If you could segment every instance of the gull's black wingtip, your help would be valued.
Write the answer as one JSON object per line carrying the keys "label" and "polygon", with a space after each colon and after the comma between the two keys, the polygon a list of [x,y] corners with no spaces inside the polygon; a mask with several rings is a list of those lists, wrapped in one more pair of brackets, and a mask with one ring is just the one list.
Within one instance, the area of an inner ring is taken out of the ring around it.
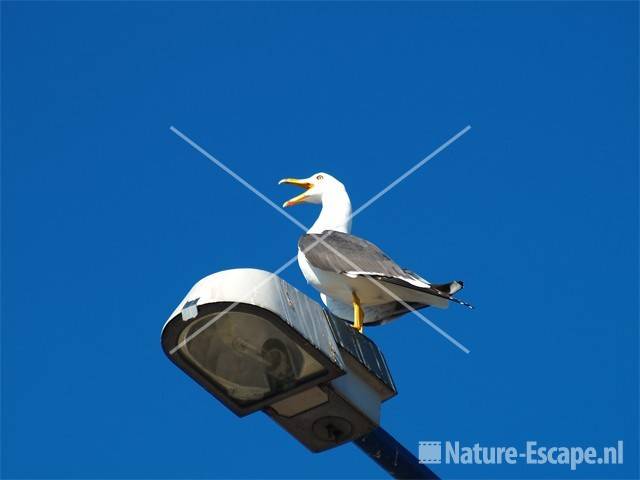
{"label": "gull's black wingtip", "polygon": [[474,310],[475,309],[474,305],[471,304],[462,300],[458,299],[454,297],[450,297],[450,300],[455,302],[470,309],[470,310]]}

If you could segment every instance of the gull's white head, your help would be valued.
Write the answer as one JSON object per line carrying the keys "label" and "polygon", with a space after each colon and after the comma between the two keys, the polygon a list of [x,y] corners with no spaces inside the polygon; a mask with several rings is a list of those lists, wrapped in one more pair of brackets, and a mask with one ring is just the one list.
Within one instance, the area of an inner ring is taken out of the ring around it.
{"label": "gull's white head", "polygon": [[279,184],[289,184],[299,186],[305,190],[303,193],[292,198],[284,203],[282,207],[287,207],[303,203],[307,203],[320,204],[331,196],[339,195],[346,192],[344,185],[334,177],[324,172],[319,172],[307,178],[302,179],[286,178],[279,181]]}
{"label": "gull's white head", "polygon": [[322,204],[322,210],[317,220],[311,228],[308,233],[320,233],[325,230],[335,230],[349,233],[351,222],[351,204],[344,185],[334,177],[324,172],[319,172],[307,178],[300,179],[288,178],[280,180],[278,184],[291,184],[302,188],[306,191],[285,202],[282,207],[287,207],[303,203]]}

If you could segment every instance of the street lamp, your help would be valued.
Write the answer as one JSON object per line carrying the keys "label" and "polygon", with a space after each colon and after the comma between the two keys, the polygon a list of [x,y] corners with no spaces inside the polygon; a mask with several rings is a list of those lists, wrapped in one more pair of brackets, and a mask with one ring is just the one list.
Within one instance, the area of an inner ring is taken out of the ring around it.
{"label": "street lamp", "polygon": [[[163,328],[161,338],[163,350],[174,363],[237,415],[241,417],[259,410],[264,412],[313,452],[323,451],[352,440],[380,463],[384,455],[368,451],[382,437],[370,437],[379,430],[381,404],[397,393],[384,357],[373,342],[280,278],[268,272],[254,269],[233,269],[212,274],[198,281],[179,304]],[[409,474],[415,477],[433,478],[432,473],[419,464]],[[405,450],[405,457],[415,458]]]}

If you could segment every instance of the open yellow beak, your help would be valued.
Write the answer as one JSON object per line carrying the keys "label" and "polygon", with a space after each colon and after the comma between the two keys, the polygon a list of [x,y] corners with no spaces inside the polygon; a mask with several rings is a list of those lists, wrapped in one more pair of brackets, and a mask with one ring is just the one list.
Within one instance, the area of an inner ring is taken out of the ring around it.
{"label": "open yellow beak", "polygon": [[[313,187],[313,183],[306,180],[303,180],[291,178],[286,178],[279,181],[278,184],[289,184],[298,186],[302,188],[306,191]],[[287,200],[283,205],[284,208],[291,206],[304,202],[307,197],[306,192]]]}

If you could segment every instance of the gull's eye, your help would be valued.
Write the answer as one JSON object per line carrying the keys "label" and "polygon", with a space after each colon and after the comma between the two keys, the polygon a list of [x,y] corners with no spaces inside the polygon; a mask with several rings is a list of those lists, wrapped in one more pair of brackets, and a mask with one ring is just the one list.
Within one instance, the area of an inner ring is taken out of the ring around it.
{"label": "gull's eye", "polygon": [[322,180],[324,178],[323,175],[317,175],[316,178],[318,180]]}

